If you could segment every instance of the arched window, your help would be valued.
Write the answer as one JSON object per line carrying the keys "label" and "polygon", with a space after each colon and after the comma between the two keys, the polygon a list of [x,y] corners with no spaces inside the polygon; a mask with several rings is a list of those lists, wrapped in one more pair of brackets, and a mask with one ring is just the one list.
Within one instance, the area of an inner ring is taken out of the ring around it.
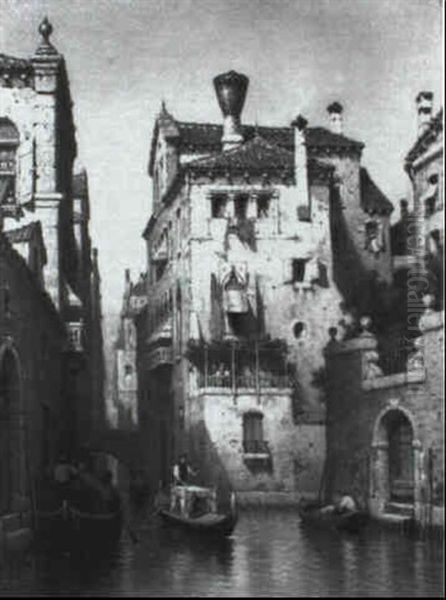
{"label": "arched window", "polygon": [[0,118],[0,206],[3,212],[8,212],[8,209],[15,207],[16,201],[16,179],[17,163],[16,156],[19,143],[19,134],[17,129],[13,123],[7,118]]}

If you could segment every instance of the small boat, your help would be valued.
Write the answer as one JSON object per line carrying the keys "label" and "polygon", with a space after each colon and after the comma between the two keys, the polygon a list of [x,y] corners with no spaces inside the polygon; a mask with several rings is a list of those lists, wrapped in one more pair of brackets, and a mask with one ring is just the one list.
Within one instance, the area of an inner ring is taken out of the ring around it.
{"label": "small boat", "polygon": [[37,511],[37,533],[39,538],[50,543],[52,547],[72,552],[88,549],[99,546],[103,547],[108,546],[119,539],[122,527],[122,515],[120,510],[113,513],[91,513],[80,511],[65,500],[59,509],[52,511]]}
{"label": "small boat", "polygon": [[322,506],[316,505],[310,505],[300,504],[298,508],[298,512],[301,519],[302,523],[318,527],[327,527],[347,531],[353,533],[359,532],[367,523],[368,519],[368,515],[366,512],[357,510],[353,511],[340,512],[332,511],[324,511]]}
{"label": "small boat", "polygon": [[231,535],[237,522],[237,516],[235,502],[235,494],[231,493],[231,507],[228,513],[217,513],[215,491],[208,488],[191,486],[172,486],[169,508],[158,507],[157,511],[160,517],[168,524],[181,527],[190,531],[206,534],[213,534],[227,536]]}

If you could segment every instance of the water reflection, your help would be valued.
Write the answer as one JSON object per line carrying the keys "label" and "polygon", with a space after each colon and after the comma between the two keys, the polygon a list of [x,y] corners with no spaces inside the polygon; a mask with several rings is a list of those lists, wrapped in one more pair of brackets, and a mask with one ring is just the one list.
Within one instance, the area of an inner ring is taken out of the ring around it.
{"label": "water reflection", "polygon": [[397,533],[369,530],[355,536],[329,531],[308,529],[301,526],[297,514],[290,512],[254,512],[243,514],[232,537],[222,540],[206,540],[162,525],[153,519],[140,528],[139,543],[135,544],[125,533],[118,547],[108,554],[72,557],[36,553],[28,564],[0,570],[0,595],[62,595],[167,596],[182,597],[233,596],[356,597],[403,596],[434,597],[443,594],[442,546],[438,543],[414,541]]}

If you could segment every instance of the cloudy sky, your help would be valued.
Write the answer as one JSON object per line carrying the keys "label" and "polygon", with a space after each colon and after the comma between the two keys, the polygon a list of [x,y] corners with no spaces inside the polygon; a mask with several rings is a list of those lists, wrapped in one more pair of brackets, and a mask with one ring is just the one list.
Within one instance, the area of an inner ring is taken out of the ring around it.
{"label": "cloudy sky", "polygon": [[125,267],[130,267],[134,276],[145,268],[145,252],[141,233],[150,214],[151,188],[147,172],[148,151],[154,120],[163,97],[172,113],[180,119],[219,122],[221,118],[212,87],[212,76],[233,68],[251,77],[243,121],[286,126],[299,111],[314,125],[326,123],[325,106],[337,98],[345,105],[345,132],[365,142],[364,164],[394,203],[407,193],[408,185],[402,167],[403,158],[414,138],[416,127],[414,99],[420,89],[434,90],[436,109],[441,103],[442,63],[441,55],[442,17],[440,0],[43,0],[0,0],[0,52],[25,57],[34,51],[38,41],[37,26],[45,14],[54,25],[53,43],[66,58],[72,90],[80,161],[88,170],[92,208],[92,237],[99,250],[104,309],[107,313],[119,311]]}

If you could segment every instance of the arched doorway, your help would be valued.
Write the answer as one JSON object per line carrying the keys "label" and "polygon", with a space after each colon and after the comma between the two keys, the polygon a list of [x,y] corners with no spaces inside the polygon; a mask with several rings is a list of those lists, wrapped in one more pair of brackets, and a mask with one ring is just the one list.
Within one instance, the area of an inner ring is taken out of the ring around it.
{"label": "arched doorway", "polygon": [[375,426],[373,446],[374,452],[374,459],[372,467],[372,496],[379,500],[382,505],[392,502],[414,504],[415,498],[415,472],[417,463],[416,458],[417,444],[415,438],[412,420],[406,412],[399,408],[391,408],[383,412],[378,418]]}
{"label": "arched doorway", "polygon": [[20,491],[21,483],[21,452],[20,417],[20,379],[18,361],[16,355],[9,347],[2,351],[0,347],[0,515],[11,508],[13,496]]}
{"label": "arched doorway", "polygon": [[389,495],[391,501],[396,501],[413,503],[414,499],[414,464],[413,433],[411,424],[403,413],[398,411],[391,411],[386,419],[386,424],[389,443],[388,451],[389,453]]}

